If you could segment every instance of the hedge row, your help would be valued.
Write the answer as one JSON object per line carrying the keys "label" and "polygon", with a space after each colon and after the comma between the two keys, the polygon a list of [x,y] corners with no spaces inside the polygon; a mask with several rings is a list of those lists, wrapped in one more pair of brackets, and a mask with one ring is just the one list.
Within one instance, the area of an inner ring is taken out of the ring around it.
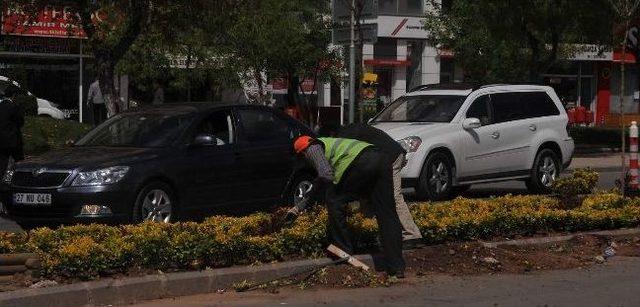
{"label": "hedge row", "polygon": [[[201,223],[190,222],[171,224],[150,223],[122,226],[84,225],[55,229],[41,228],[22,234],[0,233],[0,253],[25,252],[37,252],[43,257],[44,276],[87,279],[127,272],[133,269],[165,271],[248,264],[322,255],[326,240],[325,233],[326,210],[318,209],[302,216],[290,227],[279,229],[274,222],[280,217],[264,213],[243,217],[211,217]],[[580,206],[569,210],[564,209],[556,199],[542,196],[508,196],[482,200],[459,198],[449,202],[417,204],[411,208],[415,220],[428,242],[437,243],[453,240],[466,240],[523,234],[530,234],[542,231],[575,231],[639,226],[640,222],[640,200],[621,199],[617,194],[596,194],[586,198]],[[377,226],[375,220],[355,214],[349,219],[359,250],[373,247],[377,239]]]}
{"label": "hedge row", "polygon": [[55,119],[46,117],[25,117],[25,125],[23,129],[24,145],[24,150],[26,155],[38,155],[50,150],[63,148],[69,140],[75,141],[81,136],[90,130],[91,126],[72,121]]}

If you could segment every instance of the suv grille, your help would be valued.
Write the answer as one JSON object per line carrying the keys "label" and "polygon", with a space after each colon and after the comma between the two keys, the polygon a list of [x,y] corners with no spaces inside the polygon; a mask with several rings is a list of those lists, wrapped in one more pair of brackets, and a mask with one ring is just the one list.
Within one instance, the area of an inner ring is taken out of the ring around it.
{"label": "suv grille", "polygon": [[45,172],[41,174],[36,175],[32,172],[22,171],[16,171],[13,176],[11,184],[18,187],[29,187],[48,188],[61,186],[64,182],[69,176],[71,172]]}

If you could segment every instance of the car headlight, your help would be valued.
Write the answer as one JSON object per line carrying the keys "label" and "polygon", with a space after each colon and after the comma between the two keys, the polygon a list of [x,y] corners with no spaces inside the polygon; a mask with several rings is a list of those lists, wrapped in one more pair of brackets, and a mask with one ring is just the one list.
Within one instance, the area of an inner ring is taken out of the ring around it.
{"label": "car headlight", "polygon": [[74,186],[92,186],[107,185],[116,183],[123,179],[128,172],[130,168],[127,166],[114,166],[116,167],[111,167],[94,171],[86,172],[80,172],[73,181],[71,185]]}
{"label": "car headlight", "polygon": [[416,152],[422,143],[422,139],[416,136],[410,136],[408,137],[407,137],[397,141],[408,153],[415,152]]}
{"label": "car headlight", "polygon": [[12,181],[14,174],[14,170],[12,169],[7,169],[3,175],[2,180],[2,182],[8,185],[10,185]]}

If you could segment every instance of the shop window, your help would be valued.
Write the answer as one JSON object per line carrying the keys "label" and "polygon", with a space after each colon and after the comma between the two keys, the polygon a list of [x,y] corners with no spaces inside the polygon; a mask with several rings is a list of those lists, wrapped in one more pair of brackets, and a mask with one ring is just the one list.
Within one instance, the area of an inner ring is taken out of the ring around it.
{"label": "shop window", "polygon": [[416,16],[420,16],[424,15],[423,0],[378,0],[378,4],[379,14],[384,15],[399,15]]}
{"label": "shop window", "polygon": [[393,59],[393,60],[397,59],[397,40],[390,38],[379,38],[377,43],[374,46],[374,58],[377,59]]}

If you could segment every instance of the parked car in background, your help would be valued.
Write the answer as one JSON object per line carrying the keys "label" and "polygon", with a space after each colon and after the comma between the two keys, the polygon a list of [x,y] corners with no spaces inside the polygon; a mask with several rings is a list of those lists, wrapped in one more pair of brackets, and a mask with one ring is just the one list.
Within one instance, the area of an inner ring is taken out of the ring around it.
{"label": "parked car in background", "polygon": [[19,163],[5,174],[5,183],[10,187],[4,198],[8,217],[25,227],[46,224],[65,224],[84,222],[124,223],[146,221],[172,222],[181,219],[197,219],[214,214],[227,213],[235,214],[270,208],[270,206],[291,202],[308,188],[313,175],[304,164],[300,164],[292,149],[292,140],[302,134],[312,134],[310,129],[281,112],[271,108],[256,106],[221,106],[202,104],[171,104],[121,113],[98,126],[76,142],[73,147],[48,153]]}
{"label": "parked car in background", "polygon": [[11,87],[20,95],[31,96],[36,98],[37,102],[37,112],[38,116],[45,116],[57,119],[65,119],[65,115],[63,111],[59,109],[59,106],[54,103],[42,98],[35,97],[32,93],[21,87],[19,83],[8,78],[0,75],[0,93],[4,93],[7,88]]}
{"label": "parked car in background", "polygon": [[371,121],[372,125],[386,132],[400,142],[408,152],[408,163],[402,172],[403,186],[415,189],[418,197],[423,199],[442,200],[467,189],[473,184],[509,180],[523,180],[531,191],[540,193],[549,192],[553,182],[564,168],[568,167],[573,156],[574,142],[567,132],[568,116],[552,87],[532,85],[489,85],[477,88],[464,85],[435,85],[421,87],[396,100]]}

